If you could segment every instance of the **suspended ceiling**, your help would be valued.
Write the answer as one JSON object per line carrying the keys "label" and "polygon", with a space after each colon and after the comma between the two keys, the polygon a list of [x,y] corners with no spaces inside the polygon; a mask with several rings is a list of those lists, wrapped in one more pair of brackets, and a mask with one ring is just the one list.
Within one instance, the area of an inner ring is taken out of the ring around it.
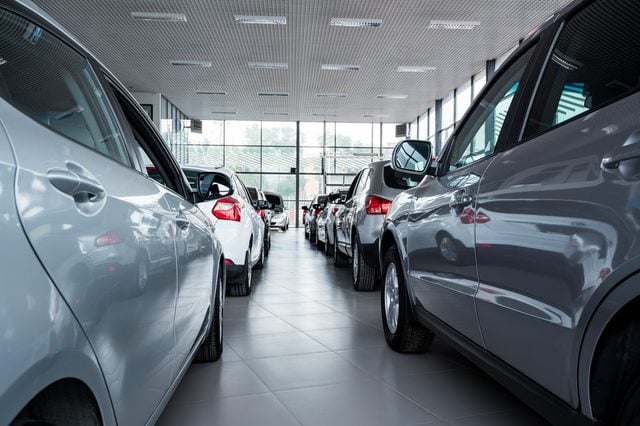
{"label": "suspended ceiling", "polygon": [[[484,67],[486,59],[498,58],[570,0],[180,0],[36,0],[37,4],[59,21],[99,58],[131,91],[161,93],[191,118],[245,120],[375,122],[403,122],[415,120],[433,100],[442,98]],[[186,15],[186,22],[134,21],[131,12],[177,13]],[[234,21],[234,15],[280,16],[286,18],[286,25],[245,24]],[[330,26],[330,18],[362,18],[380,20],[380,26],[359,28]],[[428,27],[431,20],[477,21],[481,25],[471,30],[433,29]],[[397,73],[398,66],[435,66],[435,71],[420,73]],[[211,62],[209,67],[171,66],[172,59]],[[286,64],[287,69],[250,69],[252,61]],[[322,70],[321,64],[359,65],[359,71]],[[406,95],[406,99],[378,99],[377,95]],[[285,93],[289,96],[258,96],[260,92]],[[318,97],[319,93],[346,94],[346,97]],[[199,90],[221,92],[225,95],[195,94]]]}

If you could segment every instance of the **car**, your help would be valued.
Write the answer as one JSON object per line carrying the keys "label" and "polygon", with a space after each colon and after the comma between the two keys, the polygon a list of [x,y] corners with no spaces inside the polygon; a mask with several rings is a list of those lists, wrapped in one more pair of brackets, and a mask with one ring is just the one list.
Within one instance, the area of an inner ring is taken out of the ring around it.
{"label": "car", "polygon": [[357,174],[348,190],[343,208],[338,211],[335,218],[334,237],[335,243],[333,253],[335,266],[347,266],[352,259],[352,281],[354,288],[358,291],[370,291],[376,288],[380,274],[378,264],[378,242],[383,222],[388,209],[394,197],[401,192],[418,184],[420,178],[410,174],[394,170],[387,159],[371,163]]}
{"label": "car", "polygon": [[[423,179],[419,185],[398,195],[390,206],[379,243],[379,260],[382,270],[381,315],[387,345],[399,352],[425,352],[436,335],[443,338],[554,424],[606,424],[631,425],[640,423],[640,387],[637,379],[640,351],[637,341],[640,301],[640,237],[639,129],[637,116],[640,57],[626,48],[639,40],[640,5],[616,0],[575,1],[527,38],[494,75],[457,126],[435,163],[430,143],[404,140],[393,149],[392,167]],[[438,236],[445,232],[449,241],[438,247]],[[616,30],[603,32],[608,22],[616,22]]]}
{"label": "car", "polygon": [[273,192],[264,191],[265,196],[267,200],[270,204],[273,212],[270,221],[270,225],[273,229],[273,227],[278,228],[283,232],[289,230],[289,212],[285,206],[281,195]]}
{"label": "car", "polygon": [[271,245],[271,230],[270,223],[273,212],[270,205],[265,196],[263,191],[260,190],[255,187],[246,187],[258,215],[263,219],[264,225],[264,252],[265,256],[268,256]]}
{"label": "car", "polygon": [[246,296],[250,294],[252,289],[252,269],[263,269],[265,258],[264,220],[258,214],[249,194],[239,176],[230,169],[220,167],[208,168],[199,166],[185,165],[182,168],[195,194],[200,197],[197,206],[210,220],[224,249],[228,281],[227,287],[231,296]]}
{"label": "car", "polygon": [[316,238],[317,224],[316,220],[319,215],[324,207],[327,195],[325,194],[317,194],[312,200],[308,208],[306,205],[301,207],[304,213],[304,217],[303,221],[305,229],[305,237],[311,241],[316,243]]}
{"label": "car", "polygon": [[343,207],[347,192],[347,189],[332,191],[327,197],[323,208],[317,220],[316,244],[321,245],[324,249],[326,255],[333,255],[334,240],[333,242],[335,216],[341,209]]}
{"label": "car", "polygon": [[4,277],[0,311],[2,342],[0,349],[0,424],[154,424],[193,360],[211,362],[221,357],[225,278],[224,253],[205,216],[198,210],[184,174],[145,112],[117,79],[66,31],[31,3],[1,0],[0,5],[0,226],[4,247],[0,265]]}

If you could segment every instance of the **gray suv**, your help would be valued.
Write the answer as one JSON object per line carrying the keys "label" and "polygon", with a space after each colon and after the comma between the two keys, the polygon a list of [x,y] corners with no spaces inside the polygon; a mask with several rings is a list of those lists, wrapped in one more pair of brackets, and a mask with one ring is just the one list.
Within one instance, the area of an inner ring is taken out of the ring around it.
{"label": "gray suv", "polygon": [[391,160],[396,169],[426,177],[419,186],[397,196],[389,210],[380,241],[380,261],[384,282],[381,304],[385,337],[391,348],[402,352],[425,351],[437,333],[556,425],[594,423],[636,425],[640,423],[640,239],[640,51],[640,3],[621,0],[575,1],[526,40],[493,77],[462,120],[436,162],[432,161],[429,143],[412,141],[398,144]]}
{"label": "gray suv", "polygon": [[375,288],[379,278],[378,257],[378,241],[384,218],[393,198],[402,191],[417,185],[421,178],[414,175],[392,169],[388,160],[374,162],[370,164],[356,175],[347,193],[344,207],[337,212],[333,231],[335,244],[333,252],[335,266],[346,266],[352,257],[352,279],[354,288],[359,291],[367,291]]}
{"label": "gray suv", "polygon": [[0,311],[0,424],[138,425],[154,423],[193,359],[215,361],[222,353],[222,318],[225,288],[225,270],[221,247],[211,232],[207,221],[195,205],[188,182],[147,116],[123,86],[104,67],[67,34],[30,5],[0,0],[0,231],[3,247],[0,266],[3,275]]}

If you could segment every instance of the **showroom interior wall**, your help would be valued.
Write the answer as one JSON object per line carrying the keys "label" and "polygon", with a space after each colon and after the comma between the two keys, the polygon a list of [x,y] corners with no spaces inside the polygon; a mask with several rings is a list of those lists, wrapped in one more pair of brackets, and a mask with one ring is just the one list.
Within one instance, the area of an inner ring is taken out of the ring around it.
{"label": "showroom interior wall", "polygon": [[[371,161],[389,157],[395,144],[405,137],[396,137],[396,123],[342,123],[329,121],[315,122],[202,120],[202,132],[192,132],[190,119],[165,97],[160,96],[160,131],[180,164],[186,164],[211,167],[224,166],[239,173],[246,185],[281,194],[290,210],[290,219],[293,224],[300,206],[308,204],[316,194],[348,187],[356,173]],[[517,46],[507,52],[495,60],[487,61],[486,66],[459,86],[451,90],[446,98],[433,101],[420,116],[408,124],[407,137],[431,140],[437,156],[474,98],[478,95],[495,68],[502,64]],[[142,103],[147,97],[137,94],[138,100]],[[299,144],[296,138],[299,130]]]}

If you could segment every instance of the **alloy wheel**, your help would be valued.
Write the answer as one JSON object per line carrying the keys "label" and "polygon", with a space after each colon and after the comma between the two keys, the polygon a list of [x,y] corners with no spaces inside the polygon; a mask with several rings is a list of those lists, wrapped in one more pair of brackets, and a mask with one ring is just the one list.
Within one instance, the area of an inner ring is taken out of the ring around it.
{"label": "alloy wheel", "polygon": [[389,263],[385,277],[384,291],[385,293],[384,301],[385,305],[385,318],[388,329],[391,333],[395,333],[398,325],[399,309],[399,288],[397,270],[394,263]]}

